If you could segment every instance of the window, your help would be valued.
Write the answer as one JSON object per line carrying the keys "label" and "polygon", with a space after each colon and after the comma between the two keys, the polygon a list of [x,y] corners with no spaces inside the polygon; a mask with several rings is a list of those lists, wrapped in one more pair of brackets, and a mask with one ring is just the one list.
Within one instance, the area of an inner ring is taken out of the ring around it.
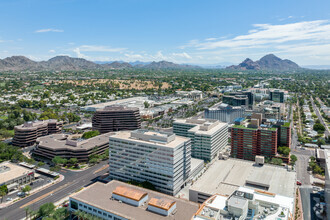
{"label": "window", "polygon": [[70,204],[72,209],[78,210],[76,209],[78,209],[78,205],[77,202],[71,200]]}

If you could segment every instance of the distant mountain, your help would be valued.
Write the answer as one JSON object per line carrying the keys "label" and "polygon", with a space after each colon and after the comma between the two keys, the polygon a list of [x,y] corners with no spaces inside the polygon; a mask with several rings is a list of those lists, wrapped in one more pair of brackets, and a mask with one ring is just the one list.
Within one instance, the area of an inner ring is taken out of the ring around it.
{"label": "distant mountain", "polygon": [[52,58],[47,61],[44,61],[40,62],[43,68],[47,69],[48,70],[57,70],[61,71],[74,70],[95,69],[99,69],[100,65],[90,61],[88,61],[82,58],[74,58],[66,56],[57,56],[53,58]]}
{"label": "distant mountain", "polygon": [[301,67],[309,69],[327,70],[330,70],[330,65],[305,65]]}
{"label": "distant mountain", "polygon": [[119,69],[130,68],[134,67],[130,64],[126,62],[121,62],[115,61],[111,63],[102,64],[103,68],[108,69],[106,68],[114,69]]}
{"label": "distant mountain", "polygon": [[81,58],[74,58],[67,56],[57,56],[52,58],[47,61],[43,61],[39,62],[33,61],[23,56],[13,56],[0,60],[0,71],[42,71],[46,70],[53,71],[69,71],[92,70],[104,70],[117,69],[136,68],[159,69],[174,69],[195,68],[199,68],[201,67],[191,65],[181,64],[177,64],[170,62],[165,61],[145,63],[143,62],[137,61],[132,64],[125,62],[121,61],[107,62],[94,62]]}
{"label": "distant mountain", "polygon": [[257,61],[252,61],[252,60],[248,58],[238,65],[233,65],[226,68],[226,69],[239,70],[268,70],[281,71],[296,70],[302,68],[297,65],[297,64],[290,60],[286,59],[283,60],[272,54],[268,54]]}
{"label": "distant mountain", "polygon": [[166,61],[162,61],[156,62],[154,61],[149,64],[143,65],[137,65],[140,67],[148,69],[188,69],[199,68],[201,67],[191,65],[183,64],[178,64],[171,62]]}
{"label": "distant mountain", "polygon": [[4,71],[17,70],[34,70],[39,68],[39,64],[38,63],[27,58],[23,56],[11,56],[13,57],[8,57],[2,60],[0,58],[0,70]]}
{"label": "distant mountain", "polygon": [[133,62],[129,62],[129,64],[131,64],[133,66],[138,66],[136,65],[141,66],[142,66],[152,63],[150,62],[145,62],[139,61],[135,61]]}

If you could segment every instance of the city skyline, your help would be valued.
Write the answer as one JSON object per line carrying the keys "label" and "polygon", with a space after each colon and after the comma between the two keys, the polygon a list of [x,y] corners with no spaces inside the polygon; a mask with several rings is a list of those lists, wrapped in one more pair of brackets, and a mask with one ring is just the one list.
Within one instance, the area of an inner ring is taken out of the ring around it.
{"label": "city skyline", "polygon": [[327,65],[330,60],[330,23],[329,2],[323,0],[316,4],[305,1],[280,1],[275,5],[269,2],[259,1],[248,2],[242,1],[229,2],[211,1],[199,1],[195,2],[181,1],[151,1],[147,0],[139,1],[78,1],[28,1],[16,0],[8,2],[0,2],[0,18],[4,21],[0,33],[0,58],[16,55],[23,55],[36,61],[45,60],[58,55],[65,55],[87,59],[93,61],[113,61],[117,60],[131,62],[139,60],[144,62],[165,60],[173,62],[205,65],[212,64],[237,64],[247,57],[256,60],[266,54],[272,53],[284,59],[290,59],[302,66],[307,65]]}

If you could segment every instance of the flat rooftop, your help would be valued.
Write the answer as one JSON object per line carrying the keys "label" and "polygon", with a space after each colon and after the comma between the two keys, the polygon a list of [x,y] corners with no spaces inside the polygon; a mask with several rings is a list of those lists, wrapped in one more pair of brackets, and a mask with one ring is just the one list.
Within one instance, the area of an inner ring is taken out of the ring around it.
{"label": "flat rooftop", "polygon": [[[70,196],[73,199],[77,200],[106,211],[116,214],[125,218],[139,220],[160,220],[167,219],[190,220],[199,207],[199,204],[185,200],[166,195],[161,193],[120,182],[119,181],[114,180],[106,184],[99,182],[97,182],[91,185],[77,193]],[[171,215],[167,216],[160,215],[156,213],[147,210],[148,205],[137,207],[124,203],[125,202],[120,203],[119,201],[111,199],[112,193],[116,188],[122,186],[127,187],[134,190],[142,191],[148,194],[148,198],[145,204],[150,204],[154,206],[161,206],[165,208],[170,207],[173,202],[176,202],[176,210]]]}
{"label": "flat rooftop", "polygon": [[227,160],[219,160],[214,162],[201,178],[198,179],[190,189],[212,195],[217,194],[229,196],[240,187],[244,187],[252,189],[262,190],[268,192],[289,197],[293,197],[294,195],[296,173],[287,171],[285,167],[270,165],[256,166],[254,161],[248,161],[231,158]]}
{"label": "flat rooftop", "polygon": [[76,139],[78,140],[73,139],[74,134],[72,136],[64,134],[54,134],[41,137],[37,138],[37,143],[39,143],[39,147],[48,148],[46,149],[55,150],[68,150],[72,151],[79,150],[89,150],[95,147],[96,146],[100,146],[108,143],[109,141],[109,137],[114,134],[113,132],[109,132],[104,134],[93,137],[89,139],[83,140]]}
{"label": "flat rooftop", "polygon": [[0,185],[3,183],[29,173],[34,172],[33,170],[20,166],[10,162],[2,162],[4,163],[0,163]]}
{"label": "flat rooftop", "polygon": [[124,99],[116,100],[108,102],[100,103],[86,106],[83,108],[87,108],[102,109],[106,107],[106,106],[115,105],[123,104],[127,103],[127,104],[131,102],[147,100],[147,98],[145,97],[131,97],[133,98],[128,98]]}
{"label": "flat rooftop", "polygon": [[[157,146],[165,147],[174,148],[180,145],[189,140],[189,138],[178,136],[174,134],[168,133],[161,133],[153,131],[149,131],[140,129],[139,130],[131,131],[119,131],[115,133],[116,134],[110,136],[110,139],[119,139],[128,140],[140,143],[156,145]],[[140,132],[141,138],[142,139],[138,138],[139,134]]]}
{"label": "flat rooftop", "polygon": [[198,134],[207,135],[211,135],[216,132],[220,129],[228,126],[228,124],[226,123],[221,122],[215,119],[211,119],[193,118],[190,118],[186,119],[179,119],[175,120],[175,123],[187,124],[192,125],[196,125],[188,131]]}

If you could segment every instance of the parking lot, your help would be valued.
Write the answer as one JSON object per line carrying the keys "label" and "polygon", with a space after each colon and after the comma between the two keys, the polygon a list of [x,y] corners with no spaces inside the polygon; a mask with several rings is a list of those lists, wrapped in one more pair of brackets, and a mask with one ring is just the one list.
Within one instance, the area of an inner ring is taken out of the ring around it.
{"label": "parking lot", "polygon": [[[31,188],[31,190],[30,192],[35,190],[45,185],[53,182],[55,180],[51,177],[49,177],[41,174],[37,174],[37,176],[35,180],[31,183],[29,184]],[[4,196],[3,201],[4,202],[6,202],[14,200],[19,198],[20,197],[24,197],[23,195],[19,196],[19,192],[22,192],[19,190],[15,190],[11,192],[10,191],[8,195]],[[24,186],[24,185],[20,187],[23,188]]]}

